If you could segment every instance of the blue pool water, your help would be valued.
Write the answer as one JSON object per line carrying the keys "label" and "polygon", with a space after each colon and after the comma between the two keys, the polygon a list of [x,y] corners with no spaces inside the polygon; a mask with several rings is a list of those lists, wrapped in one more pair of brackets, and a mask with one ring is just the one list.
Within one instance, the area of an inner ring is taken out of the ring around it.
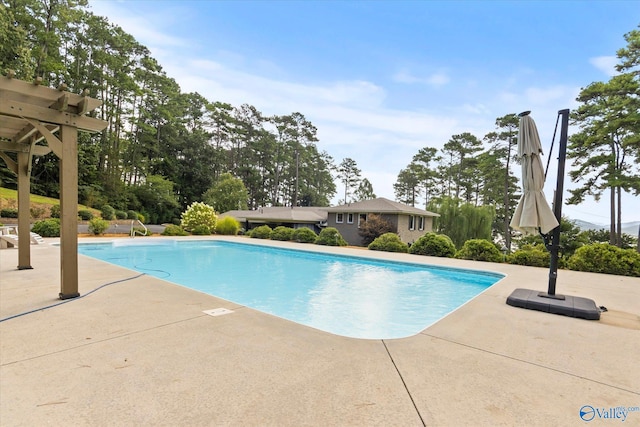
{"label": "blue pool water", "polygon": [[92,244],[79,244],[79,253],[150,275],[312,327],[343,336],[372,339],[397,338],[414,335],[462,305],[502,278],[500,274],[367,259],[218,241],[153,241],[129,240]]}

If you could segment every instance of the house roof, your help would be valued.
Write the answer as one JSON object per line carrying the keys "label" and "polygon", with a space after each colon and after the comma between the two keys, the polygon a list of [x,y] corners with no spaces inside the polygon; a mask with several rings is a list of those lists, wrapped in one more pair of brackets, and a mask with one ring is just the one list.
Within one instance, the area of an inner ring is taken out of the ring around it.
{"label": "house roof", "polygon": [[398,214],[427,216],[434,217],[439,217],[440,215],[426,210],[410,206],[384,198],[378,198],[332,207],[263,207],[256,210],[234,210],[223,213],[219,217],[231,216],[235,218],[239,221],[264,222],[318,223],[327,220],[328,213],[351,212]]}
{"label": "house roof", "polygon": [[265,207],[255,210],[234,210],[226,212],[220,217],[231,216],[240,221],[267,222],[284,222],[307,223],[316,223],[326,221],[327,217],[327,208],[315,207]]}
{"label": "house roof", "polygon": [[348,212],[377,213],[397,214],[418,215],[435,217],[439,217],[440,215],[426,210],[410,206],[384,198],[376,198],[342,205],[334,207],[326,208],[327,212],[333,213]]}

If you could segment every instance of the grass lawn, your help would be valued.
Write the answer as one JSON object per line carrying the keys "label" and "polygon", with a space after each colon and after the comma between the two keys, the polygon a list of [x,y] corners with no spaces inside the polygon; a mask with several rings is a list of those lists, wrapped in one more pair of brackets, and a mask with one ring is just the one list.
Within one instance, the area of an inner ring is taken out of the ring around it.
{"label": "grass lawn", "polygon": [[[43,217],[48,218],[51,206],[59,204],[59,199],[31,194],[30,197],[30,208],[37,210],[44,210]],[[13,208],[17,208],[17,191],[9,188],[0,187],[0,209]],[[96,215],[100,213],[98,210],[81,205],[78,205],[78,210],[87,209],[91,211]]]}
{"label": "grass lawn", "polygon": [[[30,194],[30,202],[33,203],[52,205],[59,204],[59,199],[52,198],[38,195]],[[17,203],[17,191],[11,189],[0,187],[0,200],[4,201],[8,201],[15,200]]]}

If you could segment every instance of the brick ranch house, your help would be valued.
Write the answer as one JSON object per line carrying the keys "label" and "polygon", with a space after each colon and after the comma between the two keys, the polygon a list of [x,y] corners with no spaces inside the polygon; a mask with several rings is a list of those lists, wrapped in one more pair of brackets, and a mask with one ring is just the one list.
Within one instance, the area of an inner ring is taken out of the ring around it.
{"label": "brick ranch house", "polygon": [[326,208],[327,214],[327,226],[335,227],[350,245],[362,246],[362,239],[358,232],[361,224],[373,213],[392,223],[393,231],[397,233],[402,241],[406,243],[412,243],[427,232],[432,231],[433,227],[433,218],[439,216],[438,214],[410,206],[384,198],[374,199],[351,203],[334,207]]}
{"label": "brick ranch house", "polygon": [[432,231],[433,227],[433,218],[439,216],[438,214],[383,198],[378,198],[332,207],[265,207],[254,210],[235,210],[226,212],[219,217],[231,216],[238,220],[246,231],[261,225],[268,225],[273,228],[280,225],[294,228],[307,227],[318,233],[325,227],[329,226],[337,228],[349,245],[362,246],[362,240],[358,232],[360,225],[366,220],[369,215],[376,214],[390,222],[403,242],[412,243],[427,232]]}

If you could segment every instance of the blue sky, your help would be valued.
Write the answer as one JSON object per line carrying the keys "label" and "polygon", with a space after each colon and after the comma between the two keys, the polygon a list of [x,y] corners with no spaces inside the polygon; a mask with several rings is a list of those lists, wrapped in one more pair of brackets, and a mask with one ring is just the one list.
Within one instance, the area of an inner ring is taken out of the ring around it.
{"label": "blue sky", "polygon": [[[550,146],[558,110],[577,107],[575,100],[581,88],[595,81],[606,81],[614,74],[615,51],[626,46],[623,35],[640,25],[640,1],[205,1],[122,1],[90,0],[91,10],[125,29],[149,49],[170,76],[177,80],[184,92],[197,91],[211,101],[222,101],[237,106],[247,102],[267,115],[300,112],[318,128],[319,148],[328,152],[338,164],[346,156],[354,159],[379,196],[394,199],[392,183],[418,150],[426,146],[440,148],[452,135],[468,131],[480,138],[495,128],[495,118],[531,109],[546,152]],[[590,200],[579,206],[564,206],[563,213],[572,218],[608,224],[608,194],[598,203]],[[640,221],[640,199],[626,194],[623,201],[623,222]],[[547,198],[551,200],[555,186],[555,170],[551,169],[546,188]],[[566,177],[565,188],[575,187]]]}

